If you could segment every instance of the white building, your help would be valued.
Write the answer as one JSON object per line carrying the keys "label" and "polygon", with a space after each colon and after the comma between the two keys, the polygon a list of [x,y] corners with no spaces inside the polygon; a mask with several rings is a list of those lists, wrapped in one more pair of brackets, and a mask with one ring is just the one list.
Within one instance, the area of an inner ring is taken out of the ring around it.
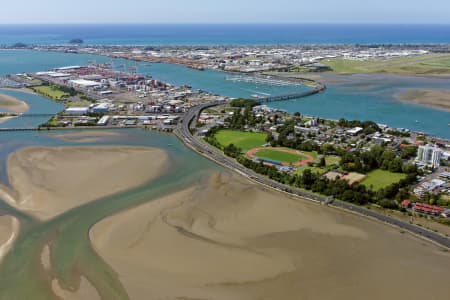
{"label": "white building", "polygon": [[418,152],[416,160],[420,163],[431,166],[436,167],[440,166],[440,162],[443,154],[443,152],[441,149],[434,145],[424,145],[426,146],[421,146],[418,148]]}
{"label": "white building", "polygon": [[79,116],[88,114],[89,110],[89,107],[70,107],[65,110],[65,114],[68,115],[72,115]]}
{"label": "white building", "polygon": [[353,128],[349,130],[346,131],[347,134],[355,136],[359,134],[363,131],[363,128],[359,127],[354,127],[356,128]]}
{"label": "white building", "polygon": [[100,87],[102,84],[98,82],[89,80],[81,79],[77,79],[75,80],[70,80],[69,83],[74,87],[91,88],[96,87]]}
{"label": "white building", "polygon": [[92,112],[95,113],[108,113],[110,108],[110,104],[108,103],[101,103],[96,105],[92,108]]}
{"label": "white building", "polygon": [[103,116],[97,123],[97,125],[102,126],[106,126],[108,123],[110,119],[110,116]]}

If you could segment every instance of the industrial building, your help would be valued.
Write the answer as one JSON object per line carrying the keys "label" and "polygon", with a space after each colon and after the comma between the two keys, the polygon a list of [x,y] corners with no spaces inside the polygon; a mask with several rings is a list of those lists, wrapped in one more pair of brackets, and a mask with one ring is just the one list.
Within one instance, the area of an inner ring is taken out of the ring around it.
{"label": "industrial building", "polygon": [[70,107],[65,110],[65,114],[68,115],[78,116],[87,115],[89,112],[89,107]]}

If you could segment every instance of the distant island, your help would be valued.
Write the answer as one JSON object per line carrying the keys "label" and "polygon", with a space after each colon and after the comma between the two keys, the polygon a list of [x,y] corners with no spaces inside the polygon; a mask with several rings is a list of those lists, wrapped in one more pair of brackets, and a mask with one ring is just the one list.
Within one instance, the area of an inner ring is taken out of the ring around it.
{"label": "distant island", "polygon": [[16,43],[13,45],[13,48],[25,48],[28,46],[24,43],[20,42]]}
{"label": "distant island", "polygon": [[72,39],[68,42],[71,44],[82,44],[84,43],[83,39],[77,38],[76,39]]}

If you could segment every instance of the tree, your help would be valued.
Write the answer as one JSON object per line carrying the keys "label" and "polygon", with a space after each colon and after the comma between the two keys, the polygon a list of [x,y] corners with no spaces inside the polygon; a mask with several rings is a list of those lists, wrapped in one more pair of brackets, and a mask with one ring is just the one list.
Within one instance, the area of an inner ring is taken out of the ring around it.
{"label": "tree", "polygon": [[389,171],[397,173],[401,173],[402,171],[403,166],[403,162],[401,158],[397,157],[395,159],[390,162],[389,167]]}
{"label": "tree", "polygon": [[241,107],[239,108],[247,107],[251,108],[260,104],[259,101],[240,98],[241,99],[235,99],[230,102],[230,106],[235,107]]}
{"label": "tree", "polygon": [[302,177],[302,186],[307,189],[310,189],[312,185],[314,182],[314,177],[310,169],[307,169],[303,172]]}
{"label": "tree", "polygon": [[224,147],[224,151],[225,155],[229,156],[233,158],[237,158],[241,153],[241,149],[237,147],[233,144],[227,145],[229,146]]}
{"label": "tree", "polygon": [[326,160],[325,156],[322,156],[319,163],[319,167],[326,167]]}

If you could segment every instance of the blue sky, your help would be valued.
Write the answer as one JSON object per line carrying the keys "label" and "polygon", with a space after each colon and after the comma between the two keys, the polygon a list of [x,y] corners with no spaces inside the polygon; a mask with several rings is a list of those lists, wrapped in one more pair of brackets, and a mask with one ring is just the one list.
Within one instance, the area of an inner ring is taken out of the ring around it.
{"label": "blue sky", "polygon": [[22,0],[2,1],[0,23],[450,23],[450,0],[320,0],[316,1],[304,0],[229,0],[224,1],[204,0],[134,0],[130,1],[108,0],[41,0],[37,1]]}

